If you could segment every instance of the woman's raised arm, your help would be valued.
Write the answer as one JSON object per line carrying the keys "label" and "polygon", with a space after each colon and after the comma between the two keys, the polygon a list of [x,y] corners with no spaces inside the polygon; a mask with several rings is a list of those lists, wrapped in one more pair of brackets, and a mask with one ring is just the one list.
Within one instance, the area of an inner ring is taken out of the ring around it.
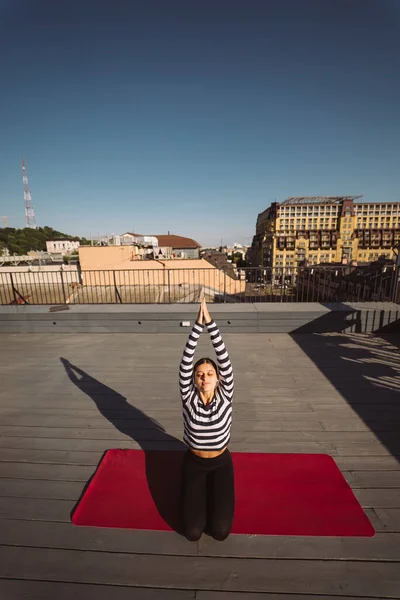
{"label": "woman's raised arm", "polygon": [[217,325],[211,317],[209,313],[204,298],[202,304],[204,320],[208,331],[210,333],[211,341],[215,350],[219,373],[219,380],[226,396],[230,399],[232,399],[234,391],[234,382],[232,365],[228,353]]}
{"label": "woman's raised arm", "polygon": [[204,328],[204,322],[203,309],[201,305],[195,322],[190,333],[184,349],[179,369],[179,383],[182,402],[185,401],[189,397],[193,390],[194,385],[193,378],[193,359],[198,340]]}

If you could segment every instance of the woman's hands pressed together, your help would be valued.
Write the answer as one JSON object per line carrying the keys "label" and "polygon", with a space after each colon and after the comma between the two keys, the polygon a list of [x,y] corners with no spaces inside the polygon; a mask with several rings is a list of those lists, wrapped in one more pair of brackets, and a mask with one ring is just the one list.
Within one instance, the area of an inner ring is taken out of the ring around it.
{"label": "woman's hands pressed together", "polygon": [[199,312],[198,311],[197,322],[200,324],[208,324],[211,320],[211,318],[207,307],[205,298],[203,297],[200,303]]}

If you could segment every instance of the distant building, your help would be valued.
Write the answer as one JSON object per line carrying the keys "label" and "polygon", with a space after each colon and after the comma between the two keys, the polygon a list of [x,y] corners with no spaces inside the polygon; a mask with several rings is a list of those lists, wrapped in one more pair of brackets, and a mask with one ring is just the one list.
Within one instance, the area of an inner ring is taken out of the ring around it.
{"label": "distant building", "polygon": [[166,234],[168,235],[156,235],[159,247],[171,247],[173,255],[172,253],[173,258],[186,258],[199,259],[199,253],[200,245],[193,239],[176,235]]}
{"label": "distant building", "polygon": [[400,243],[400,203],[371,203],[355,202],[362,196],[339,196],[337,197],[299,197],[289,198],[281,203],[273,202],[271,206],[258,215],[255,235],[247,257],[249,266],[274,267],[296,267],[303,264],[338,263],[345,264],[375,261],[382,258],[394,259],[393,248]]}
{"label": "distant building", "polygon": [[55,253],[65,255],[63,254],[68,254],[75,250],[78,250],[80,244],[78,241],[64,240],[58,240],[54,241],[46,241],[47,253]]}
{"label": "distant building", "polygon": [[119,236],[120,240],[120,245],[141,245],[158,246],[158,242],[156,237],[151,235],[145,235],[127,232]]}
{"label": "distant building", "polygon": [[158,247],[153,247],[153,258],[159,260],[167,259],[171,259],[174,258],[173,255],[173,249],[170,247],[164,247],[156,246]]}
{"label": "distant building", "polygon": [[231,254],[240,254],[243,260],[244,258],[245,260],[247,253],[248,247],[241,244],[236,243],[232,245],[234,246],[228,248],[228,253]]}
{"label": "distant building", "polygon": [[200,245],[192,239],[176,235],[167,234],[155,235],[149,235],[127,232],[117,237],[120,243],[114,245],[129,245],[142,246],[152,248],[152,253],[154,258],[199,258],[199,253]]}

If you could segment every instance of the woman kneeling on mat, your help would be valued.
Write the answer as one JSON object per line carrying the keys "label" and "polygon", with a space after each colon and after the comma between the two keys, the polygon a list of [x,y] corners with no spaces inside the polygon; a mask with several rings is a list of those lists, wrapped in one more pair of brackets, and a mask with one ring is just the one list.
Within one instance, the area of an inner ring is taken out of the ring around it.
{"label": "woman kneeling on mat", "polygon": [[[180,366],[180,389],[183,408],[184,426],[184,441],[189,448],[184,457],[182,468],[182,514],[184,533],[190,541],[198,541],[204,532],[221,541],[227,538],[231,530],[234,511],[234,474],[231,454],[227,448],[229,442],[232,417],[232,400],[234,388],[233,374],[230,359],[216,323],[211,319],[204,298],[185,347]],[[216,354],[217,364],[209,358],[201,358],[193,366],[193,356],[204,324],[207,328]]]}

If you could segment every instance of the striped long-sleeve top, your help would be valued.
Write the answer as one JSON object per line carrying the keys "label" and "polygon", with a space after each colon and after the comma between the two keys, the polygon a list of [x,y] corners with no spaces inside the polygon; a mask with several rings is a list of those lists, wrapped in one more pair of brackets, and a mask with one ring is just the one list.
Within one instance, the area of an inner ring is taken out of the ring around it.
{"label": "striped long-sleeve top", "polygon": [[219,373],[219,382],[215,388],[214,395],[211,402],[205,405],[201,399],[197,388],[194,383],[193,359],[198,340],[205,326],[196,321],[191,331],[185,347],[180,365],[179,376],[180,390],[183,409],[184,431],[184,442],[193,449],[206,451],[221,450],[229,444],[232,418],[232,401],[234,389],[233,371],[230,359],[216,323],[212,319],[206,326],[211,337],[211,341],[215,350]]}

